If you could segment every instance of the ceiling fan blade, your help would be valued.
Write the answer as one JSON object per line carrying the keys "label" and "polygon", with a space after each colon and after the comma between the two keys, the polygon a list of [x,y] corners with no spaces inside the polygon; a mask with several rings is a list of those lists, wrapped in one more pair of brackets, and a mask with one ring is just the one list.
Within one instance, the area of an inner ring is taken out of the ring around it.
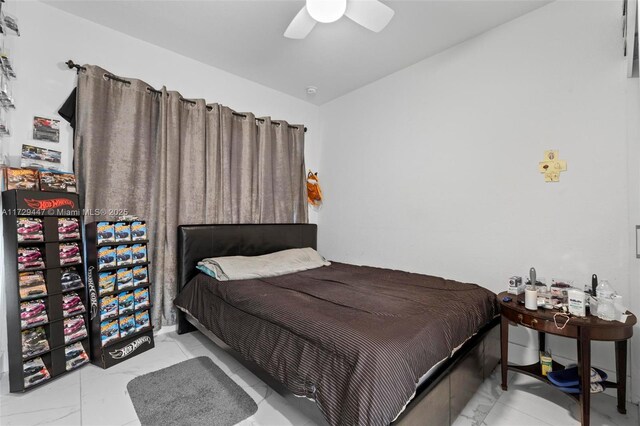
{"label": "ceiling fan blade", "polygon": [[317,22],[310,16],[305,5],[300,11],[294,18],[290,24],[287,28],[284,34],[285,37],[293,39],[304,39],[311,31],[315,26]]}
{"label": "ceiling fan blade", "polygon": [[379,32],[385,28],[395,14],[394,10],[377,0],[349,0],[346,9],[345,15],[355,22],[372,31]]}

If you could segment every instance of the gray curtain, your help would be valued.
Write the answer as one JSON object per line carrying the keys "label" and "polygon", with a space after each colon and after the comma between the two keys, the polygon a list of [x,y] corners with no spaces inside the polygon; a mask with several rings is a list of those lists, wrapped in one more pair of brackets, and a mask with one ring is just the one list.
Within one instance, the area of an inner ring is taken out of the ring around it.
{"label": "gray curtain", "polygon": [[153,89],[141,80],[117,77],[96,66],[85,65],[78,78],[77,123],[75,135],[74,164],[85,209],[93,213],[85,217],[86,222],[116,219],[120,209],[148,220],[151,243],[149,249],[152,276],[153,320],[156,325],[175,323],[175,312],[172,302],[177,292],[177,226],[181,224],[222,223],[304,223],[308,221],[307,211],[304,154],[304,128],[265,117],[258,119],[251,113],[238,114],[229,108],[218,104],[206,105],[204,100],[186,100],[177,92]]}

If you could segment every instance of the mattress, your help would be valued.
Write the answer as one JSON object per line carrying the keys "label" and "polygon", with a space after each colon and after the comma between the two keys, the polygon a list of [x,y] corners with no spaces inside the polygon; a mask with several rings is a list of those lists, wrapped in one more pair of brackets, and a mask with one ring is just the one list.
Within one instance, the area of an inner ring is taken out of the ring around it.
{"label": "mattress", "polygon": [[250,280],[219,282],[203,274],[195,276],[179,294],[174,303],[244,357],[256,363],[295,394],[313,399],[331,425],[387,425],[393,421],[413,395],[422,377],[492,319],[499,312],[495,294],[475,284],[457,282],[436,277],[378,268],[333,263],[329,266],[283,276]]}

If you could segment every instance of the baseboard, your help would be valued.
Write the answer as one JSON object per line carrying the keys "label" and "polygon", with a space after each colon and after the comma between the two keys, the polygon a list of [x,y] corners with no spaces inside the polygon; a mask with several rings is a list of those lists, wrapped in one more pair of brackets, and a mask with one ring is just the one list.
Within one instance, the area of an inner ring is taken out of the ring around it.
{"label": "baseboard", "polygon": [[154,335],[160,335],[172,332],[175,332],[177,329],[177,325],[165,325],[156,331],[154,331]]}

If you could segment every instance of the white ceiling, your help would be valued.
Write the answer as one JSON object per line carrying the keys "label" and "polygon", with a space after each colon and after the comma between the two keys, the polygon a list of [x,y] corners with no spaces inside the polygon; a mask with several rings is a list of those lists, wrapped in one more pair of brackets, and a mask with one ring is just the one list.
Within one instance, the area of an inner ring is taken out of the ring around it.
{"label": "white ceiling", "polygon": [[[549,2],[542,0],[405,1],[383,0],[397,12],[389,25],[380,33],[370,32],[344,17],[334,24],[318,24],[305,40],[285,39],[282,34],[291,20],[304,4],[304,0],[271,1],[226,0],[147,1],[135,0],[110,1],[100,0],[45,0],[50,5],[111,28],[318,105],[322,104],[426,58],[544,5]],[[319,87],[316,96],[307,95],[306,87],[311,85]]]}

